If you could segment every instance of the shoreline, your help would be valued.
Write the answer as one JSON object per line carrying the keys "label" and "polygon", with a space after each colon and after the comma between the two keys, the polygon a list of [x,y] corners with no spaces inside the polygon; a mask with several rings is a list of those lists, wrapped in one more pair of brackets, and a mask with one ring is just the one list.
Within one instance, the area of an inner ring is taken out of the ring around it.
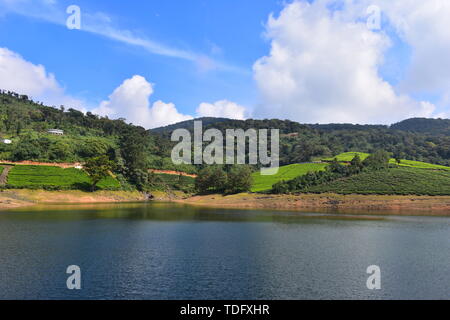
{"label": "shoreline", "polygon": [[[450,196],[403,196],[369,195],[312,194],[292,195],[271,195],[247,193],[226,196],[217,194],[187,197],[183,194],[169,195],[163,192],[155,192],[153,201],[167,202],[193,206],[228,209],[258,209],[267,210],[327,213],[389,215],[450,216]],[[6,210],[40,205],[65,204],[81,205],[86,204],[93,204],[144,202],[148,201],[148,195],[137,191],[98,191],[93,193],[80,191],[53,191],[20,189],[22,190],[4,190],[0,192],[0,210]]]}
{"label": "shoreline", "polygon": [[238,209],[253,209],[308,212],[329,213],[383,215],[411,215],[434,216],[450,216],[450,196],[399,196],[377,195],[364,195],[316,194],[286,195],[269,195],[244,193],[241,194],[225,196],[217,194],[213,195],[195,196],[187,199],[175,200],[173,202],[190,205],[215,208]]}
{"label": "shoreline", "polygon": [[64,204],[90,204],[113,203],[143,202],[148,200],[143,193],[136,191],[97,191],[93,193],[75,190],[71,191],[53,191],[39,190],[19,189],[21,190],[12,189],[10,190],[4,190],[0,191],[0,210],[5,210],[28,207],[39,205]]}

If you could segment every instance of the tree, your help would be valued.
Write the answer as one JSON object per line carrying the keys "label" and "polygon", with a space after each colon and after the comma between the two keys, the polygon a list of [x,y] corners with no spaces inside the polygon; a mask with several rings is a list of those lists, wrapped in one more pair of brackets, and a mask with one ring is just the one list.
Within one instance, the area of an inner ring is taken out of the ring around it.
{"label": "tree", "polygon": [[246,192],[250,191],[252,184],[252,171],[249,166],[243,165],[234,165],[230,170],[227,175],[227,180],[226,193],[237,193]]}
{"label": "tree", "polygon": [[135,127],[137,128],[127,130],[121,135],[119,143],[122,157],[125,163],[125,170],[123,173],[126,178],[140,190],[144,190],[149,182],[148,170],[147,155],[150,140],[147,132],[143,128]]}
{"label": "tree", "polygon": [[57,141],[50,145],[48,149],[48,158],[51,160],[66,160],[71,154],[71,148],[68,144],[64,142]]}
{"label": "tree", "polygon": [[21,138],[15,149],[13,150],[11,159],[14,161],[33,160],[39,160],[42,154],[42,150],[40,142],[35,135],[28,135]]}
{"label": "tree", "polygon": [[219,192],[224,192],[227,185],[227,175],[220,166],[208,166],[200,171],[195,181],[195,187],[200,193]]}
{"label": "tree", "polygon": [[387,152],[383,150],[379,150],[369,156],[366,160],[363,161],[364,165],[370,169],[375,170],[385,169],[389,167],[389,162],[391,157],[390,153]]}
{"label": "tree", "polygon": [[91,158],[98,157],[105,154],[108,150],[109,146],[105,141],[99,138],[94,137],[84,140],[83,142],[78,148],[78,152],[82,158]]}
{"label": "tree", "polygon": [[354,158],[352,160],[349,167],[349,174],[356,174],[361,172],[364,166],[359,155],[357,153]]}
{"label": "tree", "polygon": [[288,182],[286,181],[280,181],[272,186],[272,188],[271,193],[278,194],[286,194],[292,191],[290,186]]}
{"label": "tree", "polygon": [[335,173],[341,174],[346,173],[346,166],[341,164],[337,159],[338,158],[334,158],[333,160],[327,168],[330,172]]}
{"label": "tree", "polygon": [[92,191],[94,191],[98,183],[103,179],[109,176],[111,171],[114,169],[114,163],[106,156],[101,156],[93,158],[87,160],[84,166],[84,169],[88,174],[92,182]]}

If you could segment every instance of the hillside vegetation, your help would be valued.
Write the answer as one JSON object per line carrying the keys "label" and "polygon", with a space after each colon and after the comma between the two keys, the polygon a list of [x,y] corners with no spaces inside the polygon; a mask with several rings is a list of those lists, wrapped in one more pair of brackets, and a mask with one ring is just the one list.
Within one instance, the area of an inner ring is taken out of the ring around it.
{"label": "hillside vegetation", "polygon": [[305,188],[304,192],[317,193],[358,194],[403,195],[428,195],[432,196],[445,195],[450,195],[450,172],[446,171],[429,170],[414,168],[400,167],[370,172],[366,172],[316,186]]}
{"label": "hillside vegetation", "polygon": [[[85,114],[72,108],[63,106],[51,107],[31,100],[28,96],[0,90],[0,138],[13,140],[11,144],[0,143],[0,160],[17,161],[28,160],[42,162],[83,162],[105,155],[115,166],[110,168],[115,178],[109,177],[99,183],[99,189],[117,188],[136,189],[143,191],[162,189],[193,190],[193,180],[176,177],[150,175],[149,169],[171,170],[192,173],[203,172],[213,177],[208,171],[206,165],[174,165],[171,160],[171,151],[176,142],[169,141],[173,129],[182,127],[192,131],[194,121],[189,121],[164,128],[149,130],[127,123],[125,119],[112,120],[89,112]],[[400,161],[400,167],[419,169],[447,170],[450,165],[450,141],[449,120],[435,119],[410,119],[391,126],[339,124],[317,125],[307,125],[288,120],[237,120],[205,118],[203,130],[214,128],[224,132],[228,129],[280,129],[280,173],[274,176],[262,176],[258,173],[246,175],[257,167],[247,168],[243,171],[246,179],[239,180],[239,168],[225,168],[223,173],[218,172],[217,185],[213,185],[214,179],[207,179],[196,186],[204,185],[206,190],[225,189],[241,190],[253,178],[252,191],[269,191],[273,184],[310,174],[307,178],[297,180],[301,185],[335,178],[335,175],[322,174],[333,162],[333,155],[339,154],[338,161],[350,162],[357,152],[362,161],[379,149],[390,153],[386,162],[395,165],[397,159],[409,159]],[[8,176],[8,187],[27,188],[83,188],[94,175],[89,176],[83,171],[25,167],[14,167]],[[64,129],[64,136],[54,136],[48,133],[49,129]],[[328,159],[329,165],[322,163],[309,163],[319,159]]]}
{"label": "hillside vegetation", "polygon": [[261,175],[260,171],[253,173],[253,182],[251,190],[252,192],[256,192],[269,191],[274,184],[283,180],[290,180],[295,178],[306,174],[309,172],[315,172],[325,170],[328,164],[316,163],[309,163],[305,164],[296,164],[285,166],[279,168],[279,172],[275,175],[265,176]]}
{"label": "hillside vegetation", "polygon": [[[450,167],[428,163],[420,161],[416,161],[401,159],[399,164],[396,159],[390,159],[390,164],[398,165],[400,166],[418,168],[427,169],[446,170],[450,170]],[[357,154],[363,162],[370,155],[369,153],[355,152],[345,152],[347,153],[342,153],[334,157],[322,159],[322,161],[330,162],[335,159],[340,162],[350,162]]]}
{"label": "hillside vegetation", "polygon": [[450,135],[450,119],[436,119],[416,118],[408,119],[396,124],[392,125],[390,129],[420,133],[435,134]]}
{"label": "hillside vegetation", "polygon": [[[73,168],[63,169],[58,167],[40,166],[35,166],[17,165],[9,173],[7,183],[8,188],[24,189],[22,188],[33,189],[60,190],[72,190],[81,189],[88,190],[90,187],[90,181],[89,177],[84,171]],[[102,190],[119,190],[121,187],[119,182],[112,177],[108,177],[105,179],[101,180],[97,186]]]}
{"label": "hillside vegetation", "polygon": [[446,166],[439,165],[433,164],[417,161],[407,160],[403,160],[402,159],[400,163],[397,163],[395,159],[391,159],[390,162],[392,164],[397,164],[402,167],[407,167],[423,169],[441,170],[445,170],[450,171],[450,167]]}
{"label": "hillside vegetation", "polygon": [[[394,158],[413,160],[446,166],[450,166],[450,130],[445,129],[449,124],[450,120],[430,119],[410,119],[392,126],[374,125],[335,124],[321,125],[305,125],[293,121],[272,119],[268,120],[258,120],[250,119],[246,121],[219,119],[215,122],[208,117],[203,124],[204,131],[213,128],[217,129],[224,133],[228,129],[280,129],[280,166],[299,163],[311,162],[319,159],[330,158],[338,154],[355,151],[368,154],[381,149],[391,153]],[[178,124],[164,128],[159,128],[152,131],[164,138],[169,139],[173,129],[178,128]],[[192,132],[193,120],[182,123],[184,127]],[[426,122],[426,129],[422,124]],[[416,123],[418,130],[414,130]]]}
{"label": "hillside vegetation", "polygon": [[[121,184],[130,188],[136,188],[140,190],[147,190],[150,186],[148,168],[196,172],[193,166],[184,165],[181,169],[174,165],[170,159],[170,152],[173,144],[169,141],[138,126],[126,123],[124,119],[113,120],[93,114],[89,112],[85,114],[74,109],[61,106],[57,107],[49,107],[31,100],[28,96],[0,90],[0,138],[13,140],[11,144],[0,143],[0,160],[8,161],[65,162],[85,162],[90,159],[105,155],[116,164],[114,172]],[[48,133],[48,129],[59,129],[64,130],[64,136],[55,136]],[[17,184],[23,186],[25,180]],[[73,184],[71,179],[66,185]]]}
{"label": "hillside vegetation", "polygon": [[357,152],[345,152],[333,157],[321,159],[324,161],[330,162],[334,160],[335,159],[340,162],[350,162],[354,157],[358,155],[363,162],[370,154],[369,153]]}
{"label": "hillside vegetation", "polygon": [[154,174],[152,181],[152,185],[154,190],[162,191],[175,190],[182,191],[186,193],[191,194],[195,192],[195,178],[190,177],[181,175],[159,174]]}

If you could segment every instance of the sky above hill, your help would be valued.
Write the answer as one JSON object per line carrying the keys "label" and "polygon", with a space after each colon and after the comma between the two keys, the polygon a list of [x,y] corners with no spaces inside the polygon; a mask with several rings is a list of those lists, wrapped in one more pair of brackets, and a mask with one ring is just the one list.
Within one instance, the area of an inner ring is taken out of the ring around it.
{"label": "sky above hill", "polygon": [[[153,0],[149,1],[71,0],[0,0],[0,88],[27,94],[35,99],[58,107],[62,105],[115,118],[125,118],[135,124],[152,128],[202,116],[238,118],[274,118],[289,119],[303,123],[327,123],[331,122],[389,124],[411,117],[450,117],[450,0],[313,0],[282,1],[272,0]],[[77,15],[73,5],[80,9],[79,30]]]}

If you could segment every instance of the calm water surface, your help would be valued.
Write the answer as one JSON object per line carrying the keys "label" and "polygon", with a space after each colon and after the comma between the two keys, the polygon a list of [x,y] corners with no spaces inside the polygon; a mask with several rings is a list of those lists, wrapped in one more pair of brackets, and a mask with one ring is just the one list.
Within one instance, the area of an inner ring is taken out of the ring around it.
{"label": "calm water surface", "polygon": [[[379,217],[375,219],[283,212],[209,209],[156,203],[142,204],[87,206],[55,206],[0,212],[0,299],[450,299],[450,218],[432,217]],[[66,268],[70,265],[79,265],[82,271],[82,291],[69,291],[66,287]],[[371,291],[366,288],[366,268],[371,265],[380,265],[382,273],[382,290]]]}

